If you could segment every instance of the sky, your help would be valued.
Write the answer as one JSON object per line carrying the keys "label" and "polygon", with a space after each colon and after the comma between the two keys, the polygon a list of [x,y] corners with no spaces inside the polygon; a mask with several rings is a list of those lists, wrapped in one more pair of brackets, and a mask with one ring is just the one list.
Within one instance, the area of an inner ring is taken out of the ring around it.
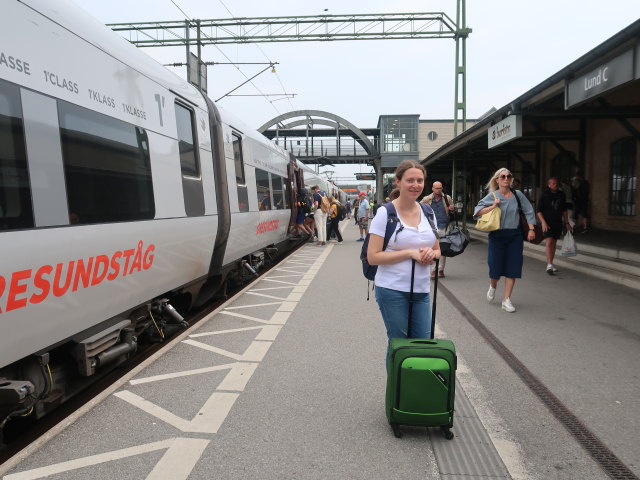
{"label": "sky", "polygon": [[[253,96],[225,97],[217,103],[255,129],[280,114],[295,110],[317,109],[334,113],[362,128],[376,128],[379,115],[398,114],[419,114],[421,119],[452,119],[454,112],[454,85],[455,41],[451,39],[418,39],[413,40],[305,42],[210,46],[203,47],[203,60],[218,62],[278,62],[275,74],[268,70],[233,93],[249,95],[264,93],[295,94],[294,98]],[[467,118],[477,118],[493,107],[502,107],[640,18],[640,0],[501,0],[466,0],[466,25],[473,30],[467,40]],[[271,0],[72,0],[103,23],[181,20],[214,18],[426,12],[443,12],[456,19],[456,0]],[[208,95],[215,100],[256,74],[268,65],[216,65],[208,68]],[[185,62],[185,48],[145,48],[145,52],[162,63]],[[354,171],[370,172],[373,168],[365,166],[328,166],[338,178],[353,178]],[[175,73],[186,78],[186,67],[168,67]]]}

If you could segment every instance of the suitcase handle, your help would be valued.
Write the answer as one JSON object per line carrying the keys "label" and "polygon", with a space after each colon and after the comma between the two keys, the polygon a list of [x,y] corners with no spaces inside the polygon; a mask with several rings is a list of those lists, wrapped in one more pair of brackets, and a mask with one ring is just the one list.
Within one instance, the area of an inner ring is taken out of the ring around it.
{"label": "suitcase handle", "polygon": [[416,344],[422,344],[435,345],[439,342],[431,340],[411,340],[411,343]]}

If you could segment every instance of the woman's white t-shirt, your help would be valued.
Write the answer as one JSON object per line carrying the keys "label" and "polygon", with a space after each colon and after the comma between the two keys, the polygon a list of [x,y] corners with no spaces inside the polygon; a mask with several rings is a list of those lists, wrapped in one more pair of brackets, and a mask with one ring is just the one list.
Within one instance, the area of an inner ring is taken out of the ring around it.
{"label": "woman's white t-shirt", "polygon": [[[396,230],[392,235],[385,251],[395,251],[408,249],[431,248],[435,245],[436,238],[422,208],[419,206],[421,217],[419,227],[407,227],[398,214],[399,221],[396,225]],[[412,259],[405,259],[395,264],[387,265],[379,265],[375,278],[375,286],[406,292],[410,292],[411,272]],[[414,279],[414,292],[425,293],[430,292],[430,274],[431,266],[416,263]],[[377,235],[384,239],[388,216],[386,207],[382,206],[377,210],[376,215],[370,224],[369,233]],[[434,214],[433,219],[435,225],[436,220]]]}

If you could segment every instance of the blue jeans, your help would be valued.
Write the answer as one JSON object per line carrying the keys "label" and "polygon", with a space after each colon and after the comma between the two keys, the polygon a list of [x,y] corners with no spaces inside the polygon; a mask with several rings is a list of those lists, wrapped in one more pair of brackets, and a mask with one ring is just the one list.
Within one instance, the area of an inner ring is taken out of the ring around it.
{"label": "blue jeans", "polygon": [[[409,299],[410,293],[375,286],[375,290],[376,300],[380,309],[387,332],[388,339],[395,338],[407,338],[409,307]],[[411,338],[430,338],[431,330],[431,314],[429,293],[414,293],[411,324]],[[387,347],[387,363],[389,355],[389,341]]]}

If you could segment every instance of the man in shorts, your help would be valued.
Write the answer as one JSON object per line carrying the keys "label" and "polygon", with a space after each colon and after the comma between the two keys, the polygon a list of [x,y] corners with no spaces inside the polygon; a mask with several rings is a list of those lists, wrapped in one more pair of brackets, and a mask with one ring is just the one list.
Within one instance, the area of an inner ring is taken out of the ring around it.
{"label": "man in shorts", "polygon": [[368,232],[368,226],[369,212],[370,206],[366,196],[366,192],[359,192],[359,200],[360,200],[357,212],[358,223],[360,234],[360,238],[356,241],[364,241],[364,237]]}
{"label": "man in shorts", "polygon": [[561,237],[563,230],[563,223],[567,230],[573,230],[569,222],[565,194],[560,188],[558,180],[553,177],[549,179],[547,185],[549,187],[542,192],[536,206],[537,217],[541,224],[546,244],[546,251],[547,263],[546,272],[550,275],[555,274],[558,270],[553,264],[556,248],[557,240]]}

